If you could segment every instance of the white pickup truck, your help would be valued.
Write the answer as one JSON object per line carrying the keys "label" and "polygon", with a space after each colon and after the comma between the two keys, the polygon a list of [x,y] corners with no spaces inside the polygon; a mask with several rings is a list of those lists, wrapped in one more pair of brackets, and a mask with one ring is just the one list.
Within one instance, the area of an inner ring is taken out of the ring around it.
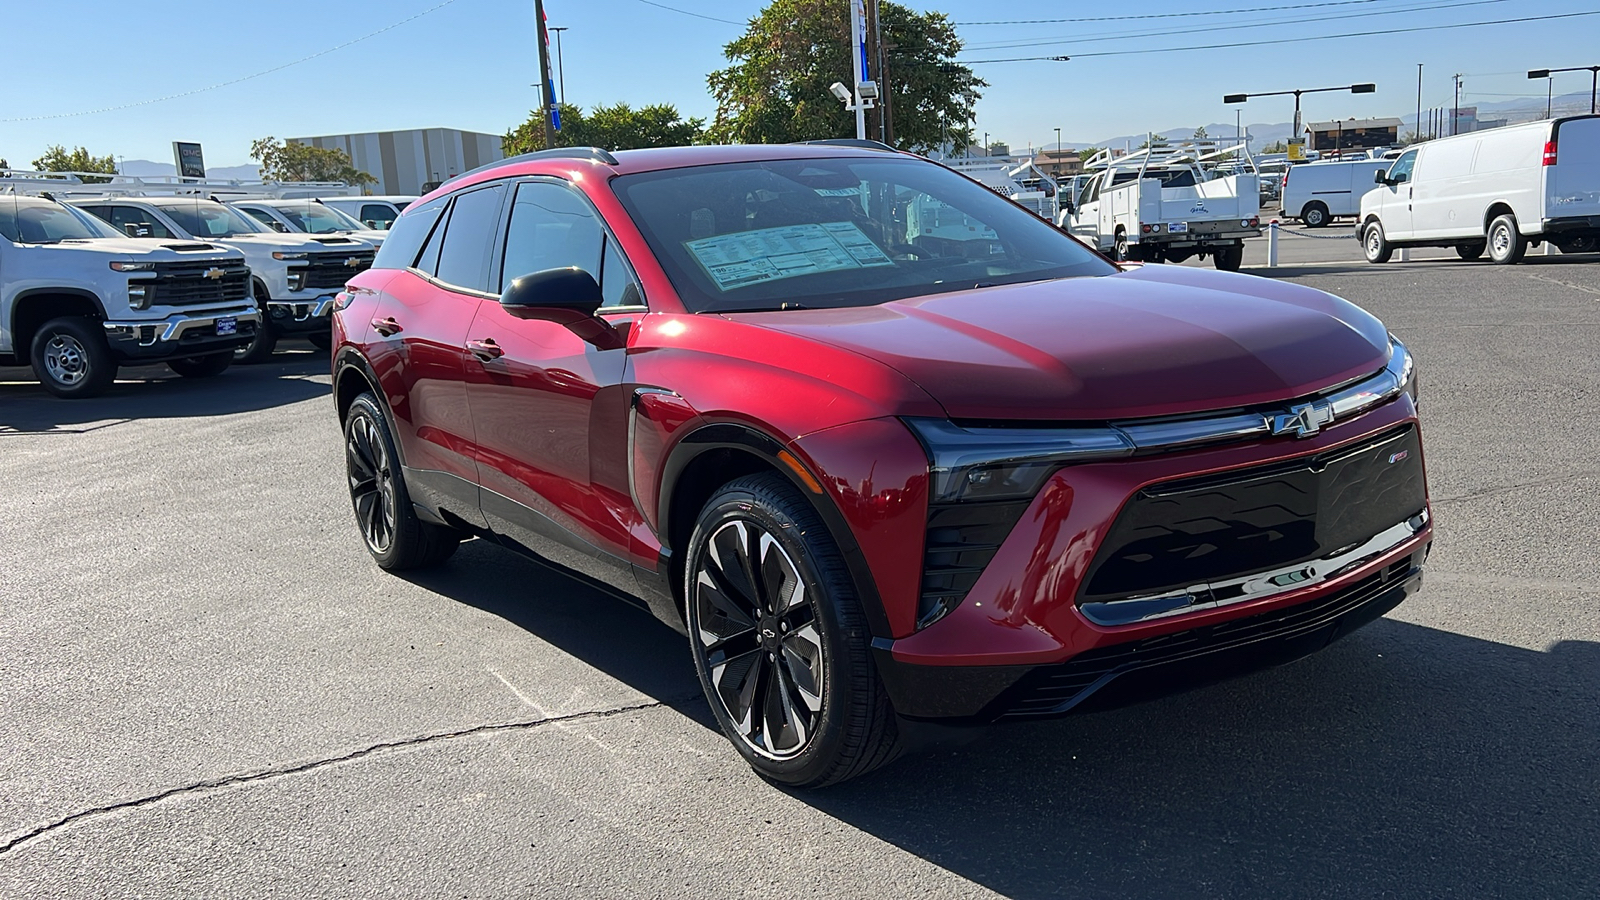
{"label": "white pickup truck", "polygon": [[1205,164],[1227,154],[1244,152],[1243,146],[1230,148],[1182,143],[1115,156],[1104,150],[1086,163],[1092,173],[1075,198],[1064,200],[1057,225],[1119,261],[1180,262],[1193,256],[1211,256],[1217,269],[1235,271],[1242,261],[1244,239],[1260,235],[1259,176],[1252,172],[1221,177]]}
{"label": "white pickup truck", "polygon": [[31,365],[45,390],[61,398],[76,399],[97,396],[112,385],[119,366],[164,363],[183,377],[211,377],[229,368],[235,349],[252,341],[260,317],[249,295],[249,271],[241,251],[210,243],[182,240],[160,241],[122,237],[94,218],[48,196],[23,196],[10,191],[0,194],[0,365]]}

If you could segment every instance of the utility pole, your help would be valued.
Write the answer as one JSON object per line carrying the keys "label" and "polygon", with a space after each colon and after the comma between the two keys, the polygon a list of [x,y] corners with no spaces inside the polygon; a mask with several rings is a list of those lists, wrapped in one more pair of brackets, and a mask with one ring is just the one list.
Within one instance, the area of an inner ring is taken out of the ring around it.
{"label": "utility pole", "polygon": [[564,83],[564,54],[562,50],[562,33],[570,28],[562,25],[562,27],[551,27],[547,30],[554,32],[556,36],[557,66],[558,72],[558,82],[560,90],[559,102],[565,106]]}
{"label": "utility pole", "polygon": [[1423,78],[1423,63],[1418,62],[1418,81],[1416,107],[1416,117],[1414,121],[1414,136],[1420,140],[1422,136],[1421,105],[1422,100]]}
{"label": "utility pole", "polygon": [[1460,109],[1459,102],[1462,76],[1462,72],[1454,75],[1454,103],[1452,112],[1451,135],[1456,135],[1459,129]]}
{"label": "utility pole", "polygon": [[551,71],[548,48],[548,38],[542,0],[533,0],[537,27],[536,39],[541,77],[541,87],[540,106],[543,123],[544,145],[546,149],[555,148],[555,128],[552,116],[555,98],[555,87],[551,82]]}
{"label": "utility pole", "polygon": [[873,51],[871,55],[879,88],[878,113],[878,139],[884,143],[888,143],[889,124],[888,111],[888,85],[884,64],[886,53],[882,38],[879,0],[870,0],[867,9],[869,17],[871,38]]}

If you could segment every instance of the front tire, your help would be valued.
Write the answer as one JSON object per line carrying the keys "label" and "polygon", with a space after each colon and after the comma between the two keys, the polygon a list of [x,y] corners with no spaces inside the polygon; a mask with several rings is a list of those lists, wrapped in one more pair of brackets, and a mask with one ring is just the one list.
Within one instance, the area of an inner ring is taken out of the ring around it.
{"label": "front tire", "polygon": [[1318,228],[1328,225],[1331,220],[1329,211],[1325,204],[1319,201],[1312,201],[1305,206],[1300,215],[1301,220],[1307,227]]}
{"label": "front tire", "polygon": [[1522,260],[1528,244],[1519,231],[1515,217],[1508,213],[1496,218],[1490,223],[1487,239],[1488,250],[1491,261],[1500,265],[1516,264]]}
{"label": "front tire", "polygon": [[175,373],[186,378],[201,378],[214,377],[229,368],[233,362],[233,352],[225,352],[200,357],[182,358],[168,360],[167,365]]}
{"label": "front tire", "polygon": [[683,588],[694,659],[703,690],[722,731],[757,772],[772,781],[796,787],[820,787],[860,775],[890,761],[899,747],[895,718],[871,657],[870,635],[843,558],[814,509],[785,479],[771,473],[743,477],[722,487],[704,506],[689,541]]}
{"label": "front tire", "polygon": [[365,392],[352,401],[344,427],[347,462],[347,481],[353,506],[368,552],[382,569],[393,571],[437,565],[452,556],[463,536],[453,529],[422,521],[413,509],[388,423],[374,395]]}
{"label": "front tire", "polygon": [[30,348],[30,363],[44,390],[63,399],[85,399],[103,394],[115,380],[118,367],[99,324],[93,320],[76,317],[64,317],[47,321],[35,335]]}
{"label": "front tire", "polygon": [[1386,239],[1381,222],[1374,220],[1362,232],[1362,241],[1364,255],[1368,262],[1374,264],[1382,264],[1388,262],[1392,254],[1394,248]]}
{"label": "front tire", "polygon": [[254,283],[253,292],[259,312],[259,320],[250,343],[236,349],[233,358],[234,362],[242,364],[256,364],[266,362],[273,354],[278,338],[276,331],[271,326],[265,302],[266,292],[265,287],[259,283]]}

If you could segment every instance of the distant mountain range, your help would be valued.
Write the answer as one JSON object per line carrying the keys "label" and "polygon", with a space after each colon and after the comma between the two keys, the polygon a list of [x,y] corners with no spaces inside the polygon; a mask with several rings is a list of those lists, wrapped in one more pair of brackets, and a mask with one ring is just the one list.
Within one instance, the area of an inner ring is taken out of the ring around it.
{"label": "distant mountain range", "polygon": [[[138,177],[167,176],[176,175],[176,167],[171,163],[159,162],[141,159],[122,160],[121,167],[122,174]],[[207,167],[207,177],[211,179],[226,180],[259,180],[259,167],[255,165],[242,165],[244,166]]]}

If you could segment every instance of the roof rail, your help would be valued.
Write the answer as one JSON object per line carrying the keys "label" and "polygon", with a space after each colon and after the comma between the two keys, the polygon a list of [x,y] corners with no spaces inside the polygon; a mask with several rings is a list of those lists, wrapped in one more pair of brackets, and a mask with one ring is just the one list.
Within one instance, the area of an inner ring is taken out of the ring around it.
{"label": "roof rail", "polygon": [[897,152],[893,147],[884,143],[872,140],[851,138],[836,138],[834,139],[825,139],[801,141],[793,143],[804,145],[817,145],[847,147],[862,149]]}
{"label": "roof rail", "polygon": [[467,177],[498,168],[507,164],[543,159],[586,159],[617,167],[620,163],[611,152],[598,147],[565,147],[540,150],[504,158],[477,167],[450,178],[440,184],[441,188]]}

